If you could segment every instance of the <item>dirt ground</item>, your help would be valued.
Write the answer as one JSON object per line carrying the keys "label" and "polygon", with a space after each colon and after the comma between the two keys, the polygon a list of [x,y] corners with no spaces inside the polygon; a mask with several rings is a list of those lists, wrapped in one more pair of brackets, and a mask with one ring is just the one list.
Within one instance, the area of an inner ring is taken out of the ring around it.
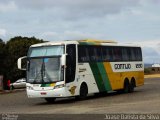
{"label": "dirt ground", "polygon": [[150,75],[145,75],[144,78],[160,78],[160,74],[148,74]]}

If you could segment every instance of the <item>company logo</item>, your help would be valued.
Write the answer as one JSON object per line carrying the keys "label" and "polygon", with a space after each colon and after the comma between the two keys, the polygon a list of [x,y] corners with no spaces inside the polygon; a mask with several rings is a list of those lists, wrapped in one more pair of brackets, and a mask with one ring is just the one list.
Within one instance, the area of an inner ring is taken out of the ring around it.
{"label": "company logo", "polygon": [[120,69],[131,69],[131,64],[115,64],[114,66],[115,70]]}

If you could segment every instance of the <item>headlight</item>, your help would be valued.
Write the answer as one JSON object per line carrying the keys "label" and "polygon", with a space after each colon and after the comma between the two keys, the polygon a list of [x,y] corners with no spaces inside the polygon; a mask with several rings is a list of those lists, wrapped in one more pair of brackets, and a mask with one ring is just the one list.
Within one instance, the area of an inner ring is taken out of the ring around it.
{"label": "headlight", "polygon": [[61,88],[65,86],[64,84],[62,84],[54,86],[54,90],[55,89]]}
{"label": "headlight", "polygon": [[29,90],[33,90],[33,87],[29,86],[27,86],[25,87]]}

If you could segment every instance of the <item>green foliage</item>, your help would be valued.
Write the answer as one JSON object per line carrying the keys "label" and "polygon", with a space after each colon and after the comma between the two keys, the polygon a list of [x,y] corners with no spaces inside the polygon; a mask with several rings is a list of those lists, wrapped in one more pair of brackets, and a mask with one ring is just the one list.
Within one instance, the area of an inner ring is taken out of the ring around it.
{"label": "green foliage", "polygon": [[3,42],[3,41],[0,37],[0,43]]}
{"label": "green foliage", "polygon": [[18,36],[18,37],[11,38],[5,45],[4,43],[5,47],[5,55],[6,56],[2,55],[3,57],[3,61],[5,68],[4,66],[5,71],[3,71],[3,73],[5,77],[6,81],[8,79],[10,79],[12,83],[13,82],[18,79],[24,77],[25,77],[25,72],[20,70],[18,70],[17,65],[17,59],[23,56],[26,56],[27,54],[27,52],[29,48],[32,44],[40,43],[44,41],[43,40],[37,39],[34,37],[30,37],[32,38]]}
{"label": "green foliage", "polygon": [[147,68],[144,68],[144,73],[146,74],[150,74],[151,73],[151,69]]}
{"label": "green foliage", "polygon": [[0,40],[0,75],[4,73],[6,71],[2,68],[6,67],[4,65],[5,60],[4,62],[5,59],[6,53],[5,47],[5,44],[1,38]]}

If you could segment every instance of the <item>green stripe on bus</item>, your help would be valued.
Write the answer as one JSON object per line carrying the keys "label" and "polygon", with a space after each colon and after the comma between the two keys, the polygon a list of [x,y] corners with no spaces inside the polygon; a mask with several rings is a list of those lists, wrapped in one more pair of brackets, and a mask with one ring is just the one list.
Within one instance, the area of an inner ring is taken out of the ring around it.
{"label": "green stripe on bus", "polygon": [[93,42],[79,42],[80,45],[97,45],[97,43]]}
{"label": "green stripe on bus", "polygon": [[93,74],[96,82],[97,84],[97,86],[100,92],[106,91],[104,84],[102,79],[101,74],[97,65],[97,63],[89,63],[90,66]]}
{"label": "green stripe on bus", "polygon": [[107,91],[108,91],[112,90],[108,77],[106,73],[105,67],[104,67],[103,63],[97,63],[98,68],[100,72],[102,80],[103,80],[106,92]]}
{"label": "green stripe on bus", "polygon": [[41,84],[41,87],[50,87],[50,84]]}

